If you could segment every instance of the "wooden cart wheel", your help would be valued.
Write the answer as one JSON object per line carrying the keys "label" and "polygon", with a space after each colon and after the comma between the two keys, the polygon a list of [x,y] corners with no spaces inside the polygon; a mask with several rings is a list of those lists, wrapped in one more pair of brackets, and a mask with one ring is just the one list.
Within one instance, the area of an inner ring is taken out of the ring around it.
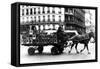
{"label": "wooden cart wheel", "polygon": [[28,50],[28,54],[31,55],[33,55],[35,53],[35,49],[32,47],[31,46]]}
{"label": "wooden cart wheel", "polygon": [[63,53],[63,50],[65,49],[61,48],[59,50],[59,54]]}
{"label": "wooden cart wheel", "polygon": [[43,46],[39,46],[38,48],[38,52],[41,53],[43,52]]}
{"label": "wooden cart wheel", "polygon": [[56,47],[52,47],[51,52],[52,55],[57,55],[58,53],[58,48]]}

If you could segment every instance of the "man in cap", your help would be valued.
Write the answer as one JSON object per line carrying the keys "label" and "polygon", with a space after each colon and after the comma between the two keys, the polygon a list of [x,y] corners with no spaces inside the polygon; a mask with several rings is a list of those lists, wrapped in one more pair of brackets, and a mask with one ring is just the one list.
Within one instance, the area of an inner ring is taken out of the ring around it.
{"label": "man in cap", "polygon": [[64,42],[64,38],[65,34],[64,35],[63,25],[60,25],[57,31],[57,39],[58,43],[63,43]]}

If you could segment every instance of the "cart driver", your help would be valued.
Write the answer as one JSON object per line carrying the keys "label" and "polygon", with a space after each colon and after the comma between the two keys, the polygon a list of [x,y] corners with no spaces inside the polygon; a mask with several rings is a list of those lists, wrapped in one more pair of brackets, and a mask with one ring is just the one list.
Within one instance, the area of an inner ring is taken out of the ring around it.
{"label": "cart driver", "polygon": [[57,31],[57,42],[59,43],[63,43],[64,41],[64,34],[63,25],[60,25]]}

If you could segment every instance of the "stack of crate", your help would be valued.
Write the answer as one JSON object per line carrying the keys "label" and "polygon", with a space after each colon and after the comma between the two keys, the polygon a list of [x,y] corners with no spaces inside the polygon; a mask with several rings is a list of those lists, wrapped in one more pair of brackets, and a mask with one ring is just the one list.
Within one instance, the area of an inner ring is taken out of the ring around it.
{"label": "stack of crate", "polygon": [[45,44],[51,44],[57,42],[57,38],[56,34],[51,35],[43,34],[39,34],[38,36],[37,34],[37,39],[33,41],[35,42],[33,43]]}

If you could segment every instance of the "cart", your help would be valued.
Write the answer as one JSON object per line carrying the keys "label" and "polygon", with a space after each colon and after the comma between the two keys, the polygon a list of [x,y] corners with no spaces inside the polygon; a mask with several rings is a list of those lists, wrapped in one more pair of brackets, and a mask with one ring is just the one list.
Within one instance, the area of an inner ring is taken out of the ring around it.
{"label": "cart", "polygon": [[35,34],[23,34],[22,37],[22,42],[23,40],[22,45],[30,47],[28,49],[28,53],[29,55],[33,55],[37,49],[38,51],[38,53],[42,53],[45,45],[46,46],[52,45],[53,47],[51,49],[51,54],[53,54],[54,55],[63,53],[64,48],[63,44],[64,46],[64,44],[57,41],[57,33],[56,32],[48,35],[47,33],[41,32],[43,33]]}

